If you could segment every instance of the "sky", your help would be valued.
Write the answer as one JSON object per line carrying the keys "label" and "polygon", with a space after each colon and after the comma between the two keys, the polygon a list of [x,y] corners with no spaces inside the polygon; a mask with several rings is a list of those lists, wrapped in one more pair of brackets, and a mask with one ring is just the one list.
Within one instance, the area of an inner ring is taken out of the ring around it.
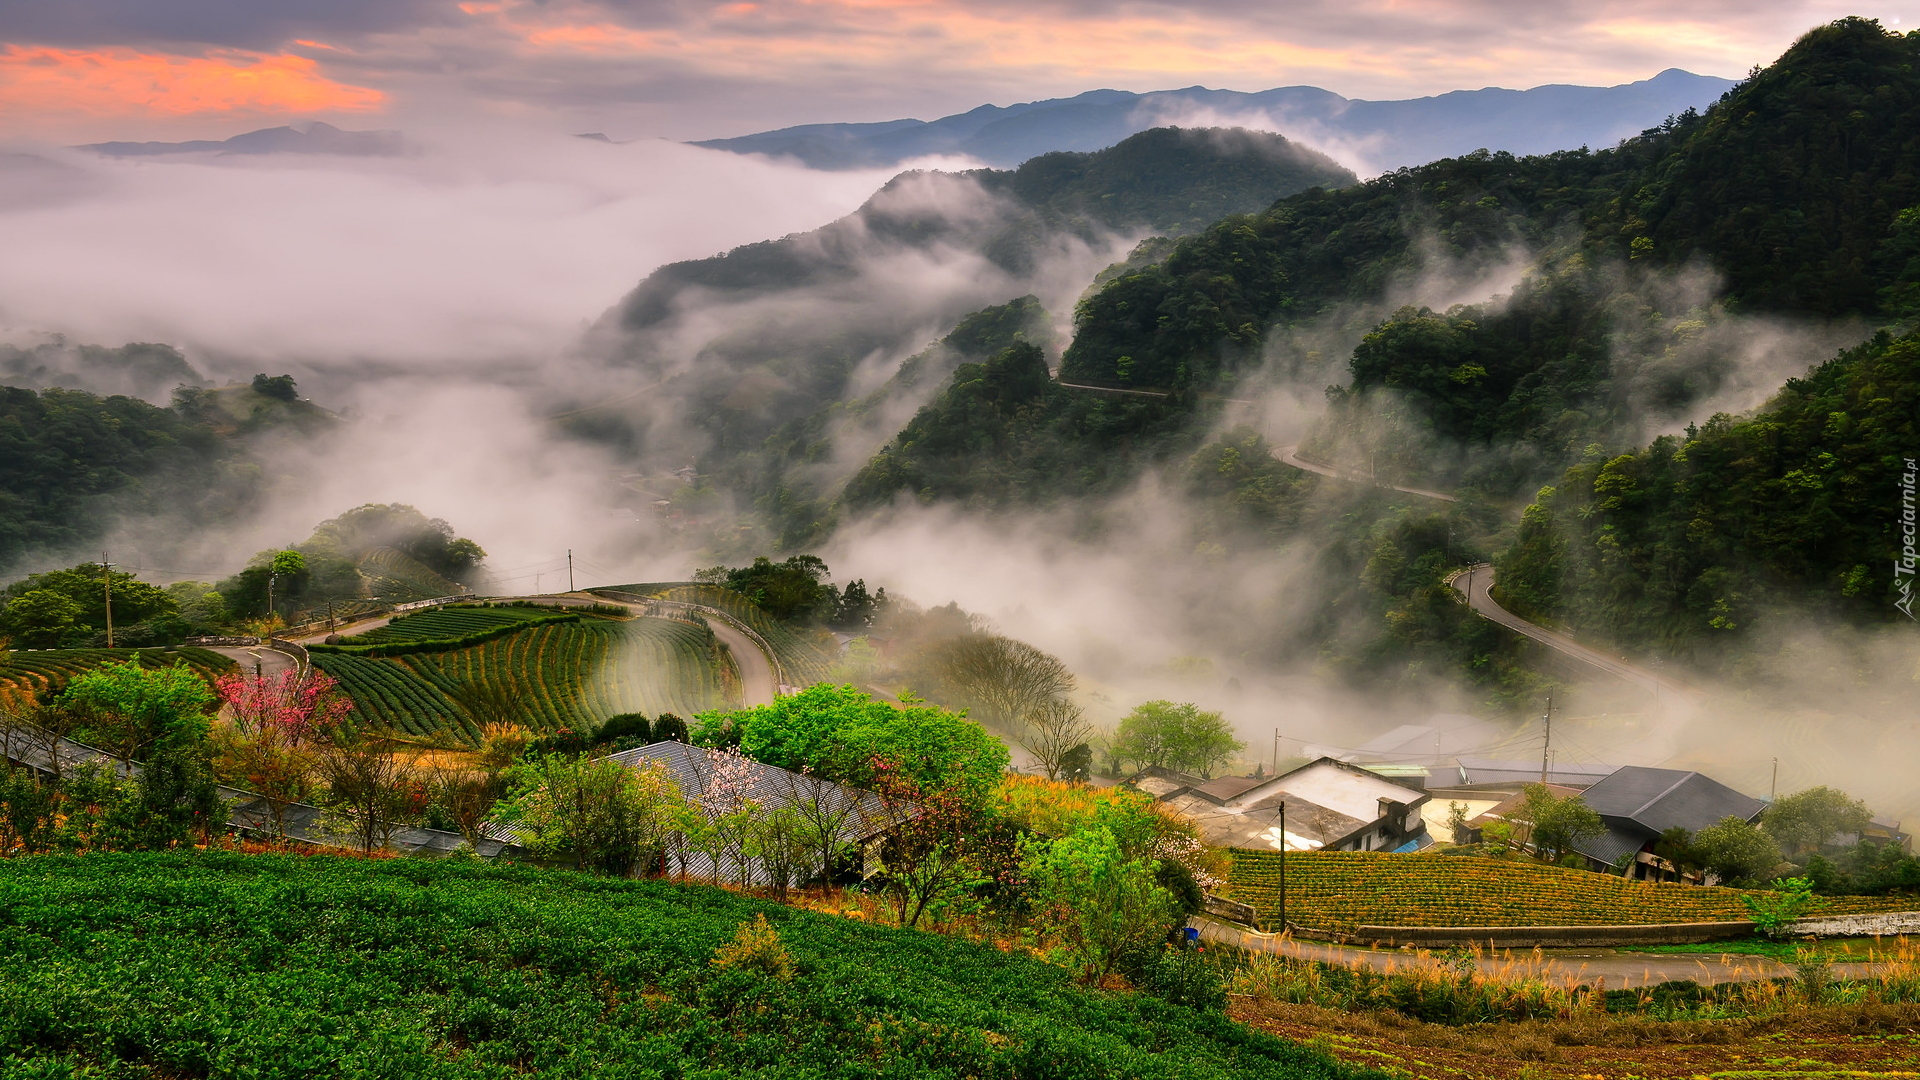
{"label": "sky", "polygon": [[452,123],[513,124],[549,131],[604,131],[619,139],[721,137],[798,123],[935,117],[984,103],[1009,104],[1105,87],[1141,91],[1196,85],[1251,91],[1286,85],[1319,85],[1350,97],[1401,98],[1489,86],[1521,88],[1548,83],[1608,85],[1645,78],[1669,67],[1734,78],[1773,58],[1809,27],[1850,13],[1918,26],[1920,0],[1690,0],[1189,0],[1179,3],[1050,0],[769,0],[721,4],[683,0],[0,0],[0,140],[216,138],[288,121],[323,119],[352,129]]}

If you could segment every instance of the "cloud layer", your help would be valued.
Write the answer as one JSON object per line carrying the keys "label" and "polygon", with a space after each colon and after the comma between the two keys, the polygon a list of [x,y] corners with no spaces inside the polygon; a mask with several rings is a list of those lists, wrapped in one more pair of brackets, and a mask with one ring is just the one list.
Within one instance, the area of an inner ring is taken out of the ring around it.
{"label": "cloud layer", "polygon": [[1307,0],[1282,6],[1238,0],[1187,3],[981,0],[755,0],[722,4],[645,0],[434,0],[258,3],[207,0],[161,5],[130,0],[0,1],[0,134],[168,137],[231,133],[237,120],[377,112],[400,120],[453,113],[538,118],[557,128],[605,129],[622,136],[712,137],[802,122],[940,115],[981,103],[1029,100],[1105,86],[1147,90],[1198,83],[1246,90],[1314,83],[1353,97],[1408,97],[1474,86],[1629,82],[1670,66],[1731,77],[1771,59],[1808,27],[1845,14],[1867,14],[1898,25],[1920,2],[1890,0],[1866,6],[1822,0],[1708,0],[1680,7],[1651,0],[1521,3],[1510,0],[1440,0],[1411,6],[1389,0]]}

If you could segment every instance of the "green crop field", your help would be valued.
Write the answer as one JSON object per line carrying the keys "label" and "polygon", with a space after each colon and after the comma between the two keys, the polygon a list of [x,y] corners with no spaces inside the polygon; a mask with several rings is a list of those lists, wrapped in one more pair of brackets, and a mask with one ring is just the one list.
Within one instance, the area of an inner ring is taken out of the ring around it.
{"label": "green crop field", "polygon": [[717,585],[689,583],[644,583],[611,588],[616,591],[709,607],[726,613],[762,636],[773,648],[788,678],[793,684],[803,687],[831,680],[830,671],[839,652],[831,635],[823,631],[808,631],[790,627],[772,618],[744,595]]}
{"label": "green crop field", "polygon": [[[1297,1080],[1386,1079],[1227,1019],[1136,994],[1078,989],[1064,968],[950,937],[876,926],[759,902],[713,888],[454,862],[175,853],[22,857],[0,861],[0,1076],[25,1077],[199,1077],[482,1080],[551,1077],[851,1080],[977,1078]],[[760,914],[774,926],[794,965],[788,978],[713,965],[714,951]]]}
{"label": "green crop field", "polygon": [[313,664],[338,680],[362,716],[375,723],[420,736],[451,729],[472,738],[479,724],[459,700],[475,687],[495,701],[512,700],[525,726],[540,731],[567,729],[589,733],[609,716],[629,712],[674,712],[684,717],[729,704],[726,687],[709,651],[705,630],[691,624],[665,619],[639,619],[623,622],[583,617],[583,621],[531,626],[468,648],[378,658],[314,651]]}
{"label": "green crop field", "polygon": [[[1637,924],[1741,920],[1749,917],[1739,889],[1629,881],[1618,877],[1515,860],[1429,854],[1373,852],[1291,852],[1286,855],[1287,919],[1295,924],[1322,929],[1348,930],[1357,925],[1402,926],[1515,926]],[[1235,849],[1226,896],[1255,906],[1263,925],[1277,917],[1280,856],[1277,852]],[[1819,915],[1920,909],[1920,898],[1836,897]]]}
{"label": "green crop field", "polygon": [[235,662],[223,655],[201,648],[179,648],[38,650],[0,652],[0,705],[19,707],[28,704],[35,695],[48,688],[59,690],[74,676],[107,662],[136,659],[145,667],[165,667],[182,660],[206,678],[235,668]]}
{"label": "green crop field", "polygon": [[557,608],[506,606],[478,606],[461,604],[439,607],[404,615],[381,627],[343,639],[346,644],[378,644],[455,638],[530,621],[547,620],[570,613]]}

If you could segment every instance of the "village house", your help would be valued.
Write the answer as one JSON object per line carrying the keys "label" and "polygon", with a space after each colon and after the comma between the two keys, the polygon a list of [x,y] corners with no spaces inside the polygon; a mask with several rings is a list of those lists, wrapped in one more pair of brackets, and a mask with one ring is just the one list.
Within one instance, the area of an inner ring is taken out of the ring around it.
{"label": "village house", "polygon": [[[1195,821],[1201,841],[1214,847],[1237,847],[1297,851],[1410,851],[1432,842],[1421,813],[1428,795],[1336,758],[1324,757],[1274,778],[1230,777],[1208,780],[1161,769],[1148,769],[1127,783]],[[1282,803],[1285,807],[1285,832],[1281,831]]]}

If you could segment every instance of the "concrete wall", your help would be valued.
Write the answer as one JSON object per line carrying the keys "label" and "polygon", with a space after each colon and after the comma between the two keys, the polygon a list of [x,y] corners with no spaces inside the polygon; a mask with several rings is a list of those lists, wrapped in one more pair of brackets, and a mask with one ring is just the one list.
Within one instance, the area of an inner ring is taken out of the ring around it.
{"label": "concrete wall", "polygon": [[1796,920],[1792,925],[1795,933],[1823,937],[1920,935],[1920,911],[1823,917],[1817,916]]}

